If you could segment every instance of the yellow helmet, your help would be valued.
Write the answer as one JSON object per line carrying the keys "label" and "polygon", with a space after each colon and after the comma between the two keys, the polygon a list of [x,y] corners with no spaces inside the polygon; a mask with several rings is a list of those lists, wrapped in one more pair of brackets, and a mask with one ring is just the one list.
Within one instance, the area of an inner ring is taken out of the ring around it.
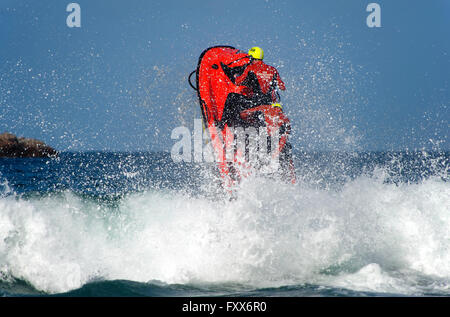
{"label": "yellow helmet", "polygon": [[258,59],[263,60],[264,56],[264,50],[259,47],[253,47],[249,50],[248,54],[254,58],[254,59]]}

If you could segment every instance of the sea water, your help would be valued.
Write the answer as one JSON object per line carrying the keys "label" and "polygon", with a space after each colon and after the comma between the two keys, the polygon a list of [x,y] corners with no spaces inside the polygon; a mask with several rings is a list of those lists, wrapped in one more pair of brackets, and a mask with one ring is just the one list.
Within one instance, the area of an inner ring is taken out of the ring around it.
{"label": "sea water", "polygon": [[213,166],[209,164],[173,163],[168,153],[145,153],[63,152],[57,159],[0,158],[0,296],[38,295],[92,296],[401,296],[450,295],[450,185],[448,181],[449,152],[414,152],[374,152],[348,153],[340,152],[294,153],[298,182],[294,185],[271,179],[251,177],[240,184],[236,199],[228,200],[218,189]]}

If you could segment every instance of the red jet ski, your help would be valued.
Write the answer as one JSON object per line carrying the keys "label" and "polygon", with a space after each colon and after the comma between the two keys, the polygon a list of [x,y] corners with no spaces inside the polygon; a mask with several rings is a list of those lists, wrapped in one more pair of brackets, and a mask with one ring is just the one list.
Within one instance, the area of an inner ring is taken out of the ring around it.
{"label": "red jet ski", "polygon": [[[225,189],[233,191],[234,187],[244,178],[252,174],[261,174],[280,178],[288,182],[295,183],[295,172],[291,153],[292,149],[288,139],[291,130],[289,120],[282,111],[281,107],[265,104],[259,105],[252,101],[251,92],[248,87],[236,85],[235,78],[242,74],[250,61],[250,57],[247,53],[230,46],[216,46],[205,49],[199,58],[197,69],[190,74],[189,79],[190,86],[197,91],[204,124],[209,135],[216,163]],[[192,85],[191,78],[196,73],[196,86]]]}

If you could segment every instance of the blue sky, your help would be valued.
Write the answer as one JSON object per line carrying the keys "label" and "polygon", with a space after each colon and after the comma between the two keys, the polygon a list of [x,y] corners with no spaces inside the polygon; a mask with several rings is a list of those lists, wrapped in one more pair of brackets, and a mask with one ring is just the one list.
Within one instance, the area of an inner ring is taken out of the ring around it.
{"label": "blue sky", "polygon": [[51,0],[0,0],[0,132],[7,131],[23,136],[39,138],[60,150],[169,150],[175,141],[170,139],[172,129],[181,125],[192,127],[194,118],[200,117],[196,96],[187,83],[186,77],[196,66],[199,54],[207,47],[218,44],[231,45],[245,50],[256,45],[264,48],[267,63],[277,67],[288,88],[282,95],[282,102],[295,130],[292,139],[294,148],[308,150],[358,150],[449,149],[450,2],[445,0],[425,1],[378,1],[381,7],[381,28],[369,28],[366,24],[366,7],[371,1],[354,0],[344,1],[263,1],[197,1],[91,0],[77,1],[81,8],[81,28],[68,28],[66,7],[71,1]]}

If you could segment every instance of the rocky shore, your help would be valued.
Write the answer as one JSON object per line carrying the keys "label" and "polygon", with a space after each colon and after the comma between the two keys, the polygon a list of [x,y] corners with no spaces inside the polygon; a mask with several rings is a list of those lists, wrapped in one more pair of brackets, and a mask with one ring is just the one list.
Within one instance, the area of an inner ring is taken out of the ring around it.
{"label": "rocky shore", "polygon": [[0,134],[0,157],[55,157],[59,154],[57,151],[43,142],[39,140],[29,138],[19,137],[13,134],[5,132],[6,133]]}

